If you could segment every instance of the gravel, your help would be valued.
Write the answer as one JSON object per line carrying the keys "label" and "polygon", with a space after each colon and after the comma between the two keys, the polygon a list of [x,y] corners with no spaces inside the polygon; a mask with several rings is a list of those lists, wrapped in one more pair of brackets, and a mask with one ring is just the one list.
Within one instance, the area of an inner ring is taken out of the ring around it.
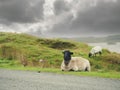
{"label": "gravel", "polygon": [[22,71],[12,70],[0,69],[0,90],[120,90],[120,79],[111,79],[105,78],[89,77],[80,76],[66,75],[50,73],[40,72],[40,73],[33,71]]}

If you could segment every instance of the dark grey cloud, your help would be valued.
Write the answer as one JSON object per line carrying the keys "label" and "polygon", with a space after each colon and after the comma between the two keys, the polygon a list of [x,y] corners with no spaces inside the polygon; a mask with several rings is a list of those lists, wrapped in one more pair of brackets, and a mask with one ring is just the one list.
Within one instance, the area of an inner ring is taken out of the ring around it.
{"label": "dark grey cloud", "polygon": [[120,5],[119,1],[118,3],[106,3],[102,2],[98,4],[97,7],[90,8],[88,11],[84,12],[83,13],[79,12],[79,17],[73,22],[73,26],[71,28],[75,29],[79,29],[81,27],[85,29],[83,30],[89,30],[93,31],[92,30],[97,33],[97,32],[100,33],[98,32],[105,33],[116,33],[120,32],[120,17],[119,19],[120,15]]}
{"label": "dark grey cloud", "polygon": [[64,0],[56,0],[54,3],[54,13],[57,15],[65,12],[66,11],[67,11],[71,8],[69,8]]}
{"label": "dark grey cloud", "polygon": [[22,23],[27,23],[36,22],[38,18],[39,19],[42,19],[43,15],[43,8],[44,0],[38,0],[37,4],[35,5],[31,5],[36,3],[34,2],[37,0],[0,0],[0,24],[1,22],[6,23],[15,23],[13,22]]}
{"label": "dark grey cloud", "polygon": [[[69,36],[73,36],[96,35],[94,34],[101,36],[99,35],[107,34],[105,35],[112,34],[119,34],[120,32],[120,0],[115,0],[118,2],[113,2],[113,0],[69,0],[71,1],[67,0],[0,0],[0,31],[10,30],[11,31],[27,32],[35,35],[50,36],[65,36],[65,35]],[[96,5],[94,2],[93,7],[91,3],[95,1],[97,1],[97,3]]]}
{"label": "dark grey cloud", "polygon": [[99,2],[95,7],[90,7],[86,10],[81,12],[80,10],[77,14],[77,18],[76,19],[72,21],[72,19],[69,19],[69,16],[68,19],[66,19],[64,23],[60,24],[58,24],[53,28],[52,32],[55,33],[59,32],[59,34],[64,34],[68,35],[72,34],[77,35],[93,35],[98,34],[96,35],[109,34],[120,34],[120,1],[117,1],[117,3],[108,2],[102,2],[104,1]]}

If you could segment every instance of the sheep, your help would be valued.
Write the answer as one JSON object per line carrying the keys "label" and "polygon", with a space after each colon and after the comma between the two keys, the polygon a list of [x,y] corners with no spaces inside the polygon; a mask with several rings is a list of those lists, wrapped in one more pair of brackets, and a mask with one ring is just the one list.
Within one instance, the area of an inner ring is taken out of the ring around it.
{"label": "sheep", "polygon": [[94,47],[90,50],[90,51],[88,55],[89,57],[93,56],[97,56],[95,55],[97,54],[101,55],[102,54],[102,50],[101,46],[96,46]]}
{"label": "sheep", "polygon": [[63,52],[64,56],[64,60],[62,61],[61,68],[62,71],[90,71],[90,64],[88,60],[84,58],[80,57],[72,57],[70,56],[74,53],[72,52],[71,52],[68,50],[67,50]]}

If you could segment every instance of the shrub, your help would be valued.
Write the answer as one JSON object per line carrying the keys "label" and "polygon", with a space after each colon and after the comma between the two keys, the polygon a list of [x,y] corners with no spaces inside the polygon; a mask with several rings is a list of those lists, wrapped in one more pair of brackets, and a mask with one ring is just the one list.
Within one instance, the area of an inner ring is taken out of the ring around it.
{"label": "shrub", "polygon": [[76,45],[70,42],[59,40],[55,39],[57,40],[45,39],[37,39],[37,43],[38,42],[43,45],[47,46],[47,47],[55,49],[67,49],[76,47]]}

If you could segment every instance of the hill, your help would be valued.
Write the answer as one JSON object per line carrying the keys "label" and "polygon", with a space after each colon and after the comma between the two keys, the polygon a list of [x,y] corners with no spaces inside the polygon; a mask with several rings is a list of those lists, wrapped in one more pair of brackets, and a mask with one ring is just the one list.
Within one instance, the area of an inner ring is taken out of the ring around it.
{"label": "hill", "polygon": [[114,53],[112,53],[107,50],[103,49],[103,54],[104,55],[90,58],[88,58],[88,53],[91,48],[91,47],[84,43],[77,42],[70,40],[54,39],[40,38],[33,36],[25,34],[7,33],[0,32],[0,67],[4,67],[6,65],[14,66],[15,65],[19,66],[20,65],[36,67],[40,67],[45,68],[43,67],[56,68],[60,68],[61,63],[63,59],[62,51],[68,49],[75,53],[74,54],[73,56],[81,56],[88,59],[90,62],[92,67],[92,71],[100,71],[98,70],[107,71],[113,70],[116,71],[120,71],[120,54]]}
{"label": "hill", "polygon": [[98,43],[102,42],[113,43],[120,42],[120,35],[109,35],[111,36],[101,37],[84,37],[70,38],[65,38],[67,39],[71,39],[82,42],[93,43]]}

